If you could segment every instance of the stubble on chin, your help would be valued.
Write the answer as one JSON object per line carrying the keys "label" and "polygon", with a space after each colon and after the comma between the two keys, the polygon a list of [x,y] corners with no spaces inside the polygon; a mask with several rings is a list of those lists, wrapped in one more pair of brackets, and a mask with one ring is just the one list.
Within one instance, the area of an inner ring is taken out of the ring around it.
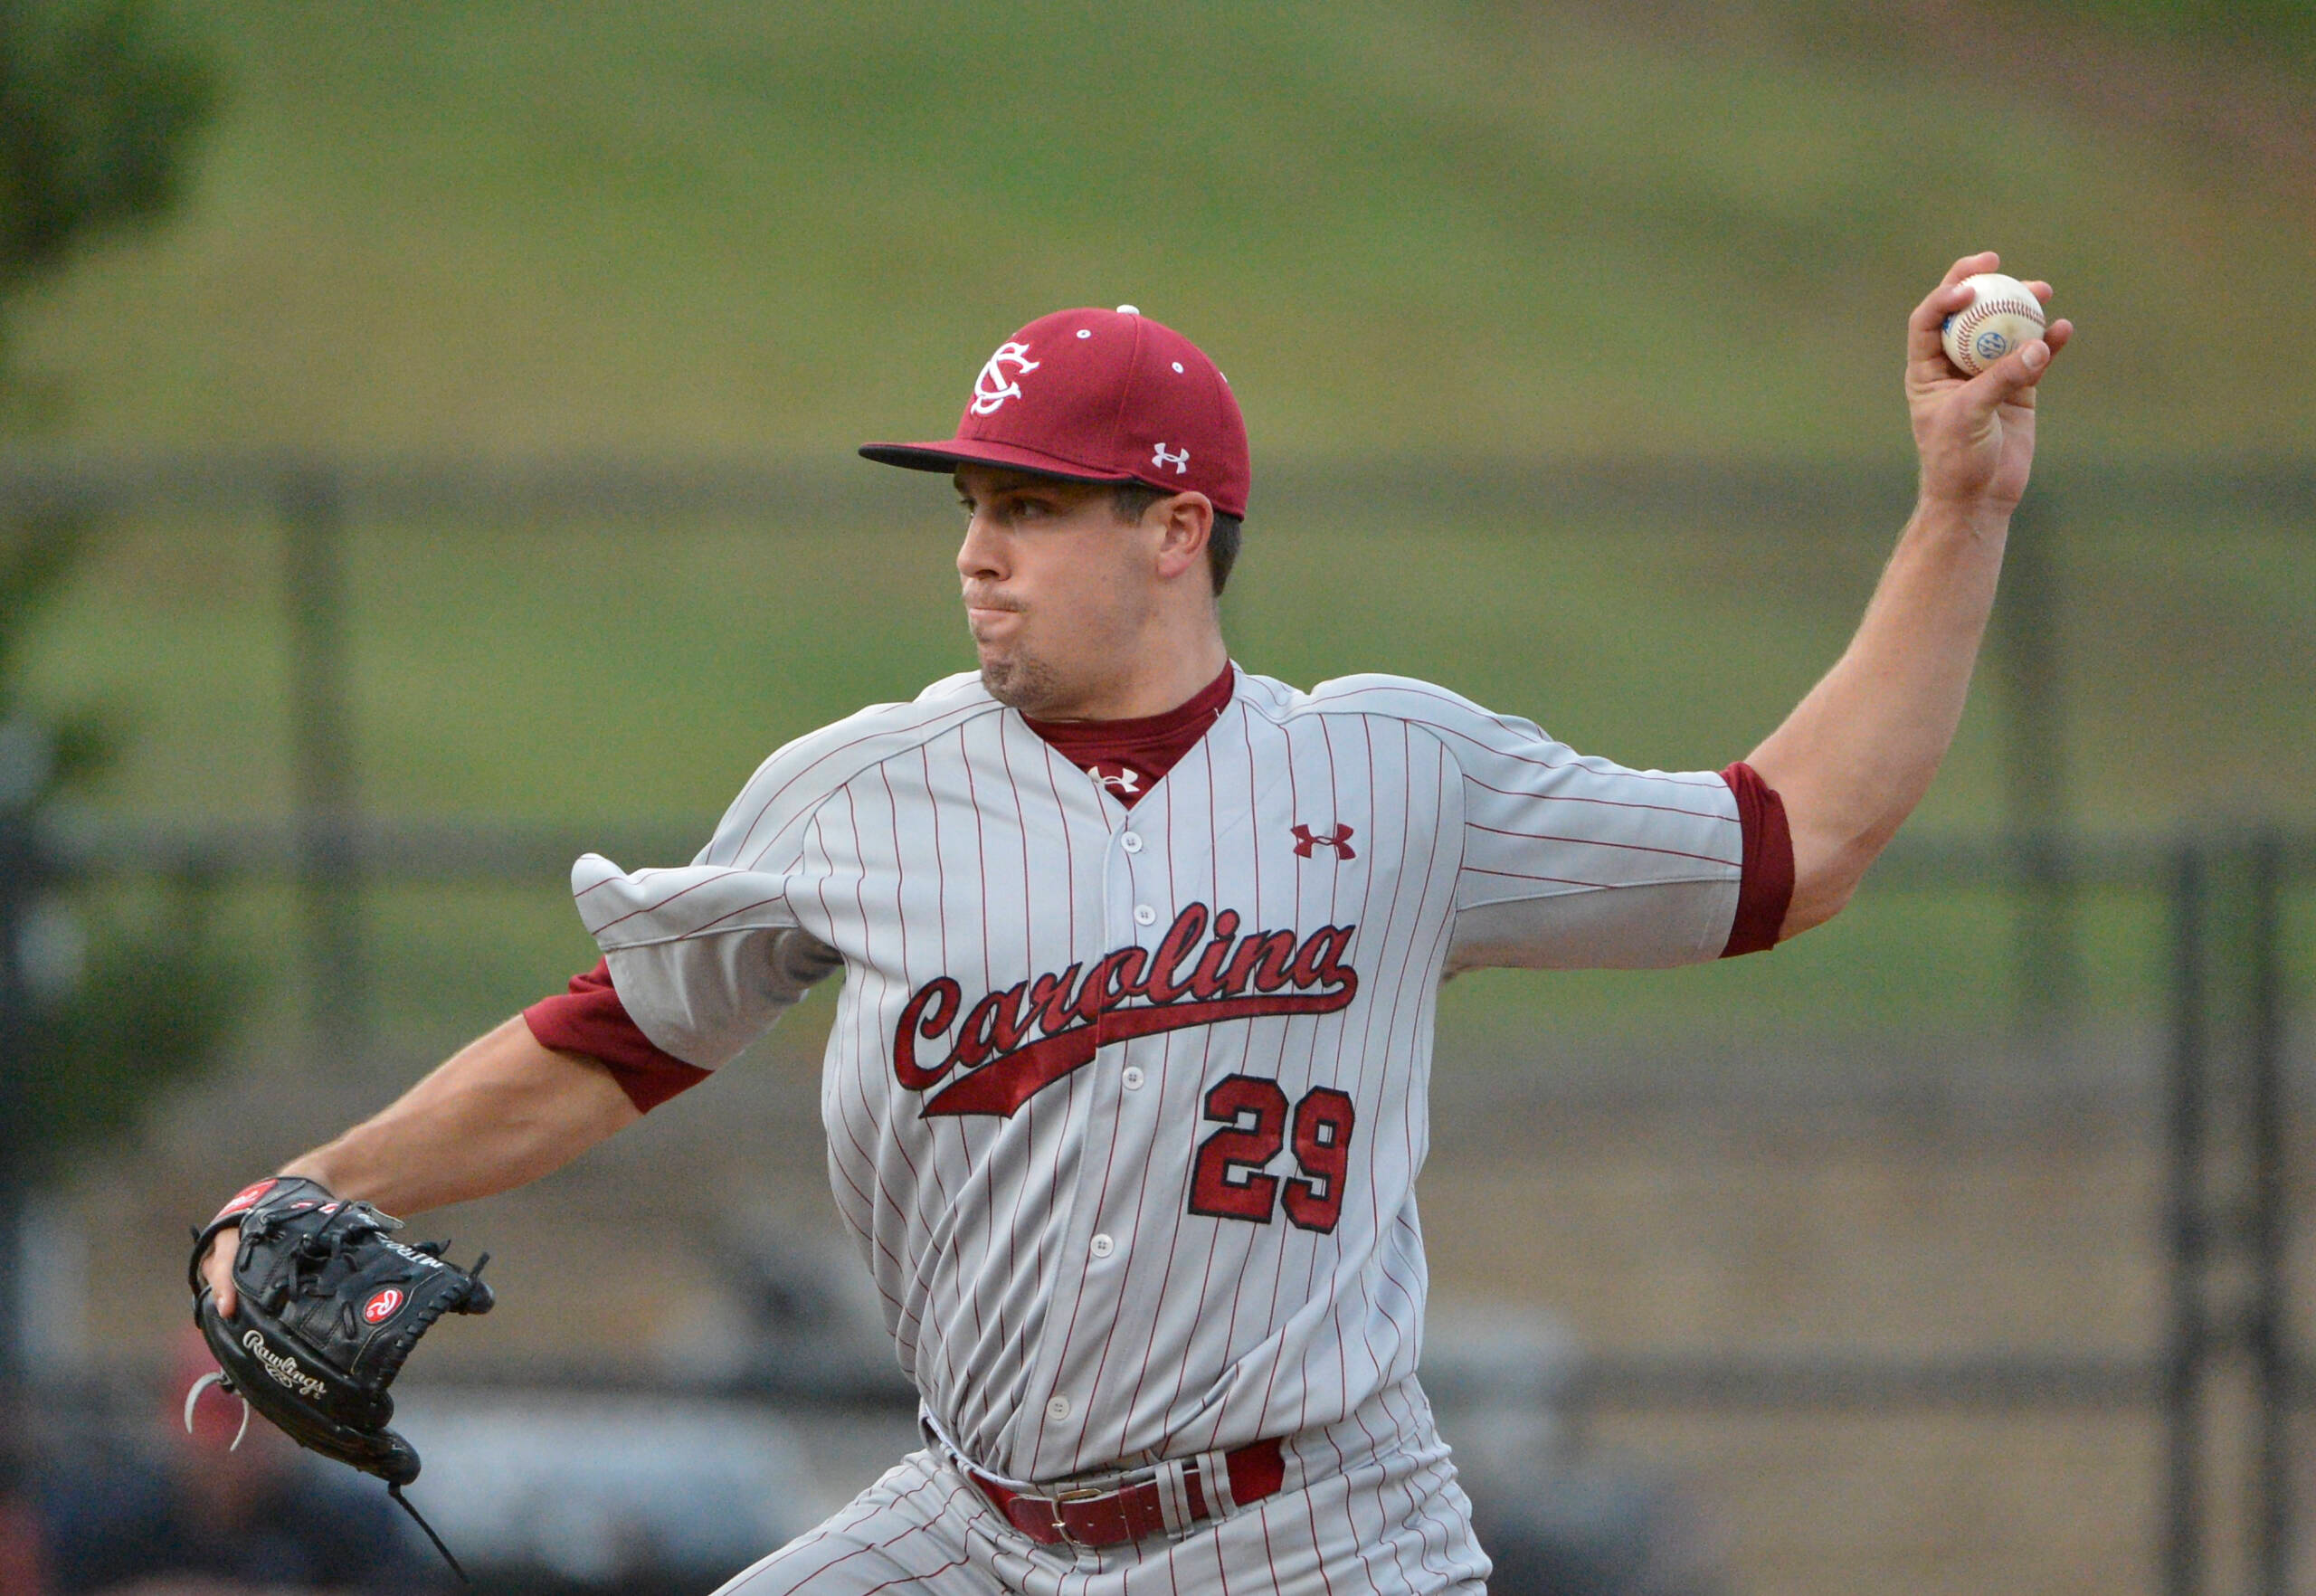
{"label": "stubble on chin", "polygon": [[1058,682],[1054,672],[1043,662],[1018,654],[982,661],[980,673],[984,687],[994,699],[1029,717],[1037,717],[1044,707],[1058,701]]}

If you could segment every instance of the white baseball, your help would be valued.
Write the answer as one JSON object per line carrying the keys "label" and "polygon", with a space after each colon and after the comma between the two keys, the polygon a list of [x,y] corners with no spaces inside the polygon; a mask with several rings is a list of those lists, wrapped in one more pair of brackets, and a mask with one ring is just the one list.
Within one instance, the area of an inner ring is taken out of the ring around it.
{"label": "white baseball", "polygon": [[1954,366],[1969,376],[1977,375],[2044,332],[2046,318],[2040,300],[2022,282],[2003,273],[1976,273],[1962,281],[1976,291],[1972,301],[1945,318],[1941,330],[1945,353]]}

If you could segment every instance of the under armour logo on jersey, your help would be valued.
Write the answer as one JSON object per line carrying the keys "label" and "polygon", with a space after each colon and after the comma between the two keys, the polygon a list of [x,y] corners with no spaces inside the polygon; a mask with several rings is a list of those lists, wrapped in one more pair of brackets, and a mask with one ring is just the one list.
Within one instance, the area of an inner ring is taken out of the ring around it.
{"label": "under armour logo on jersey", "polygon": [[1339,860],[1349,860],[1357,858],[1355,850],[1349,845],[1354,829],[1347,824],[1338,824],[1326,833],[1315,833],[1305,825],[1298,823],[1290,828],[1296,840],[1294,851],[1297,858],[1307,859],[1314,857],[1315,848],[1332,848]]}
{"label": "under armour logo on jersey", "polygon": [[1186,446],[1177,452],[1169,453],[1163,440],[1155,445],[1153,461],[1153,468],[1163,468],[1168,465],[1173,466],[1177,475],[1186,474],[1190,453]]}
{"label": "under armour logo on jersey", "polygon": [[1128,795],[1138,795],[1141,791],[1138,773],[1130,767],[1121,766],[1115,774],[1106,773],[1099,765],[1087,767],[1087,774],[1106,789]]}
{"label": "under armour logo on jersey", "polygon": [[[1039,363],[1028,360],[1029,345],[1010,341],[1001,346],[984,365],[975,381],[973,395],[968,408],[973,414],[985,416],[997,411],[1007,400],[1022,396],[1018,376],[1039,368]],[[1007,375],[1009,367],[1014,375]]]}

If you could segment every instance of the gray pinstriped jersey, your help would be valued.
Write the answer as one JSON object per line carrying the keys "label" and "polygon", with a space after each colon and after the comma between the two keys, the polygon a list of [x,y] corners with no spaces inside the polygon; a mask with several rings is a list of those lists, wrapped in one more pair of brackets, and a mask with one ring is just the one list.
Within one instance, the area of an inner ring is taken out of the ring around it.
{"label": "gray pinstriped jersey", "polygon": [[798,739],[759,768],[694,865],[628,873],[592,854],[574,867],[574,895],[631,1016],[660,1048],[707,1069],[734,1057],[800,997],[826,944],[847,974],[826,1057],[821,1096],[834,1195],[873,1272],[900,1359],[948,1433],[988,1469],[1045,1480],[1142,1453],[1176,1455],[1337,1422],[1415,1369],[1427,1284],[1413,1186],[1425,1155],[1433,1010],[1442,974],[1477,965],[1674,965],[1720,953],[1739,898],[1741,839],[1735,802],[1720,775],[1631,771],[1576,755],[1533,727],[1406,678],[1350,677],[1306,693],[1239,671],[1233,698],[1207,734],[1130,812],[964,674]]}

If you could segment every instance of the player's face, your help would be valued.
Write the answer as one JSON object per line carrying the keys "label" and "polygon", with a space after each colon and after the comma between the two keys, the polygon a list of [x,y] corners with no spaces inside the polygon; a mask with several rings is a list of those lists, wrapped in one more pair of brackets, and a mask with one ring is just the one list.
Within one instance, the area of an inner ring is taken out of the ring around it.
{"label": "player's face", "polygon": [[1121,519],[1107,486],[1055,480],[995,468],[967,465],[954,478],[969,524],[957,560],[969,627],[976,644],[983,682],[995,698],[1030,715],[1060,718],[1081,715],[1115,695],[1131,677],[1158,601],[1158,539],[1148,524]]}

